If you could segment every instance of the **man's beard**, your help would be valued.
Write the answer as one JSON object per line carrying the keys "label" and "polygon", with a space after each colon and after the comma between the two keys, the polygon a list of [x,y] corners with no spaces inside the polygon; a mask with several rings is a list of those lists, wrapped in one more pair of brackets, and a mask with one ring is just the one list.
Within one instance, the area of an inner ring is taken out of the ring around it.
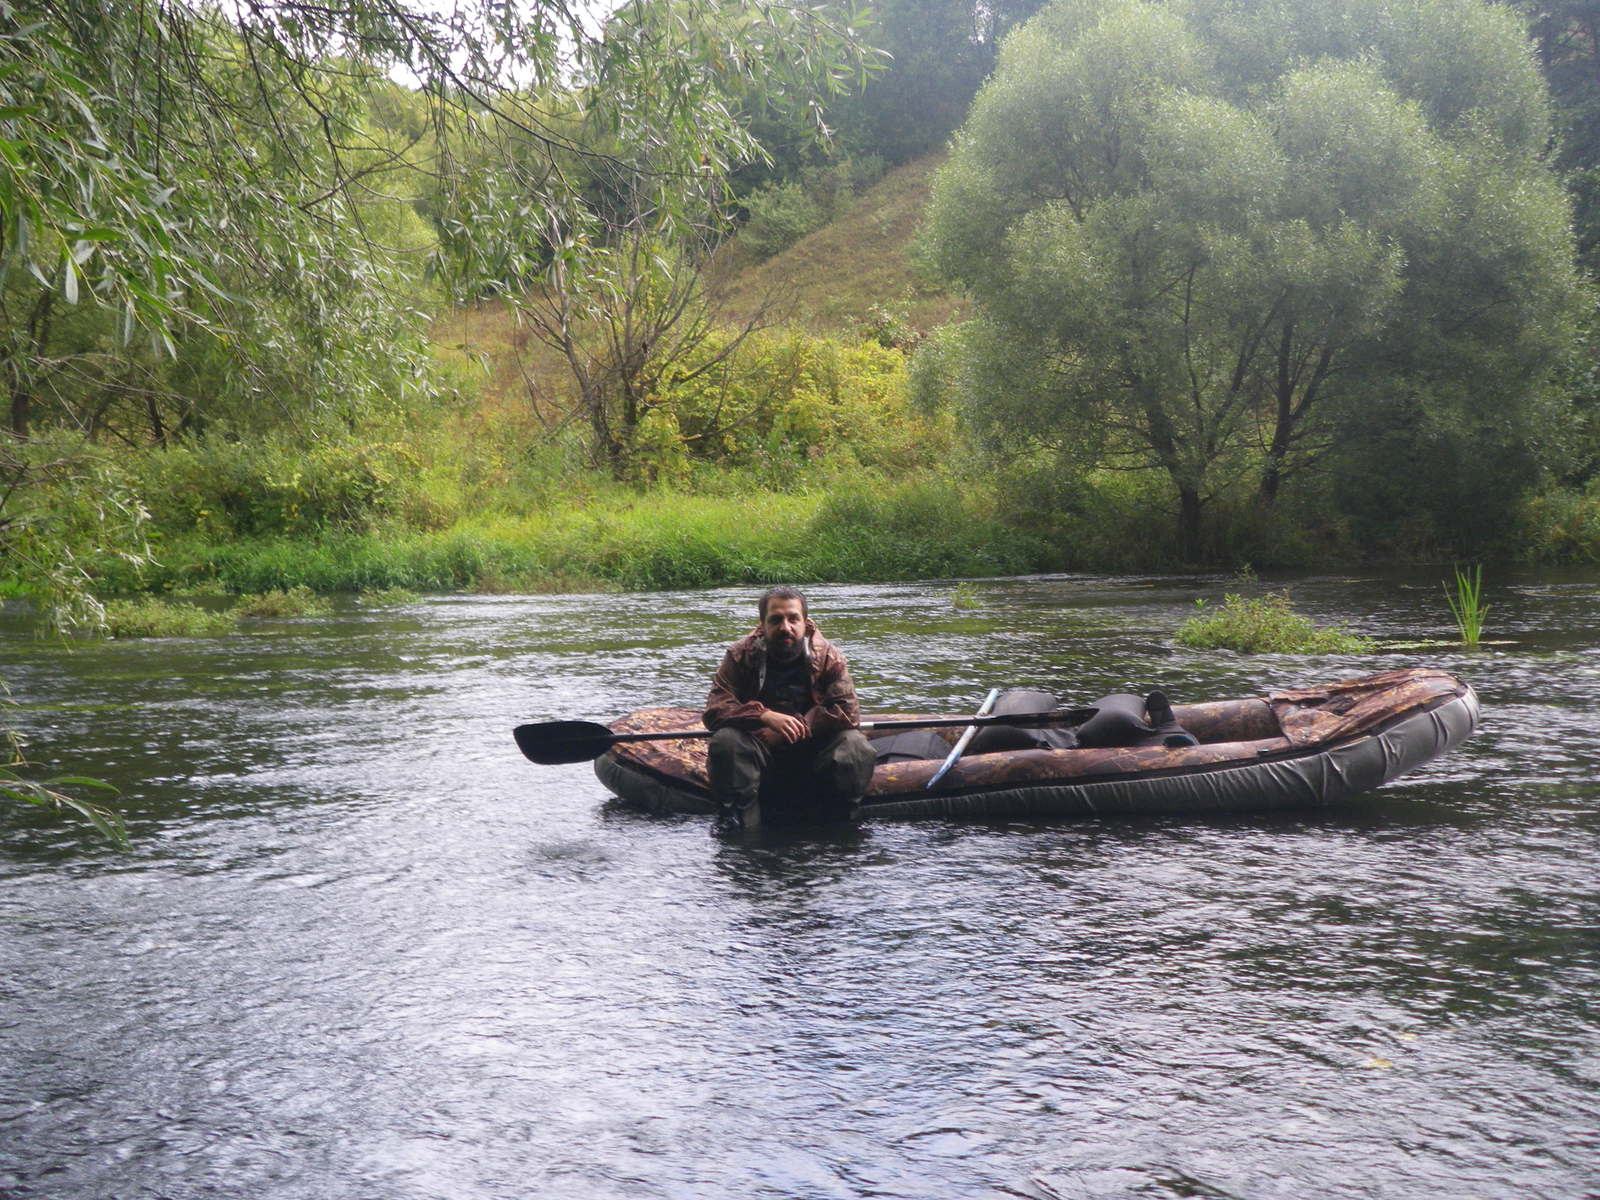
{"label": "man's beard", "polygon": [[804,641],[799,637],[787,643],[768,634],[766,638],[766,643],[769,654],[777,661],[785,663],[791,662],[801,655]]}

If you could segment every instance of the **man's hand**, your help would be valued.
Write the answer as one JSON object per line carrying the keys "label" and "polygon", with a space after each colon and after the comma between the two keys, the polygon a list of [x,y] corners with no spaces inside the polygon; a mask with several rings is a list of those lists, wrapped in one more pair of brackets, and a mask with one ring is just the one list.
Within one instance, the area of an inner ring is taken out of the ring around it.
{"label": "man's hand", "polygon": [[764,736],[769,730],[776,736],[776,740],[770,737],[763,737],[771,744],[795,744],[809,736],[809,729],[802,718],[770,709],[761,714],[761,720],[765,728],[761,732]]}

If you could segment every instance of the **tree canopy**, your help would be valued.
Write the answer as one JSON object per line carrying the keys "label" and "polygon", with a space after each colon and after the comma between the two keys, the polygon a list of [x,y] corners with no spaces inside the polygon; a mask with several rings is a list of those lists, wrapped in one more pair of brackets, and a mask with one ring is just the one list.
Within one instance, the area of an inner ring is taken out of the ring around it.
{"label": "tree canopy", "polygon": [[1116,464],[1164,471],[1176,495],[1182,550],[1198,555],[1204,506],[1243,476],[1270,505],[1288,481],[1398,439],[1414,447],[1469,437],[1517,484],[1541,382],[1568,339],[1578,294],[1565,199],[1547,161],[1551,126],[1544,86],[1514,14],[1473,0],[1306,0],[1272,7],[1206,0],[1162,5],[1141,0],[1057,0],[1010,38],[937,180],[924,238],[929,259],[979,303],[980,318],[944,343],[933,371],[995,440],[1047,447],[1068,464]]}

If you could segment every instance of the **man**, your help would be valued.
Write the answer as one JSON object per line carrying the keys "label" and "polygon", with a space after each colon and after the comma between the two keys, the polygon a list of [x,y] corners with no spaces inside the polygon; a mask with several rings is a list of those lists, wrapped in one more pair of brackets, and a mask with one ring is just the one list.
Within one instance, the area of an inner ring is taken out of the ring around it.
{"label": "man", "polygon": [[763,780],[782,785],[809,816],[840,817],[852,815],[875,767],[872,748],[858,728],[859,706],[846,660],[810,620],[804,595],[793,587],[780,586],[769,589],[759,600],[760,626],[727,649],[713,682],[703,720],[712,733],[709,754],[710,788],[719,810],[718,828],[755,827],[761,818],[758,802]]}

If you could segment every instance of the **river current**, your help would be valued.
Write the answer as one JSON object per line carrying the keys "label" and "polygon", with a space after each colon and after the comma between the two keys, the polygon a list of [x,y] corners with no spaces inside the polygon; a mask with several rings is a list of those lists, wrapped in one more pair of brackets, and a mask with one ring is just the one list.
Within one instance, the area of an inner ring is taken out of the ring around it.
{"label": "river current", "polygon": [[[715,840],[705,818],[640,816],[616,807],[587,764],[536,768],[515,751],[513,724],[566,717],[606,721],[639,706],[700,703],[722,647],[754,623],[753,588],[617,596],[433,597],[399,608],[256,624],[227,638],[115,642],[66,651],[0,618],[0,666],[35,761],[116,783],[134,845],[119,853],[72,824],[0,808],[0,1195],[9,1200],[697,1198],[1580,1198],[1600,1194],[1600,574],[1489,578],[1489,645],[1342,657],[1242,656],[1177,648],[1171,635],[1201,597],[1216,605],[1230,584],[1216,576],[1058,577],[978,581],[955,604],[952,583],[811,588],[812,615],[849,656],[867,711],[972,711],[991,686],[1047,687],[1072,702],[1160,687],[1178,702],[1245,695],[1400,666],[1439,665],[1470,681],[1483,699],[1483,728],[1452,754],[1339,809],[1252,816],[994,824],[904,823]],[[1438,571],[1289,580],[1298,610],[1387,640],[1443,638],[1451,628]]]}

